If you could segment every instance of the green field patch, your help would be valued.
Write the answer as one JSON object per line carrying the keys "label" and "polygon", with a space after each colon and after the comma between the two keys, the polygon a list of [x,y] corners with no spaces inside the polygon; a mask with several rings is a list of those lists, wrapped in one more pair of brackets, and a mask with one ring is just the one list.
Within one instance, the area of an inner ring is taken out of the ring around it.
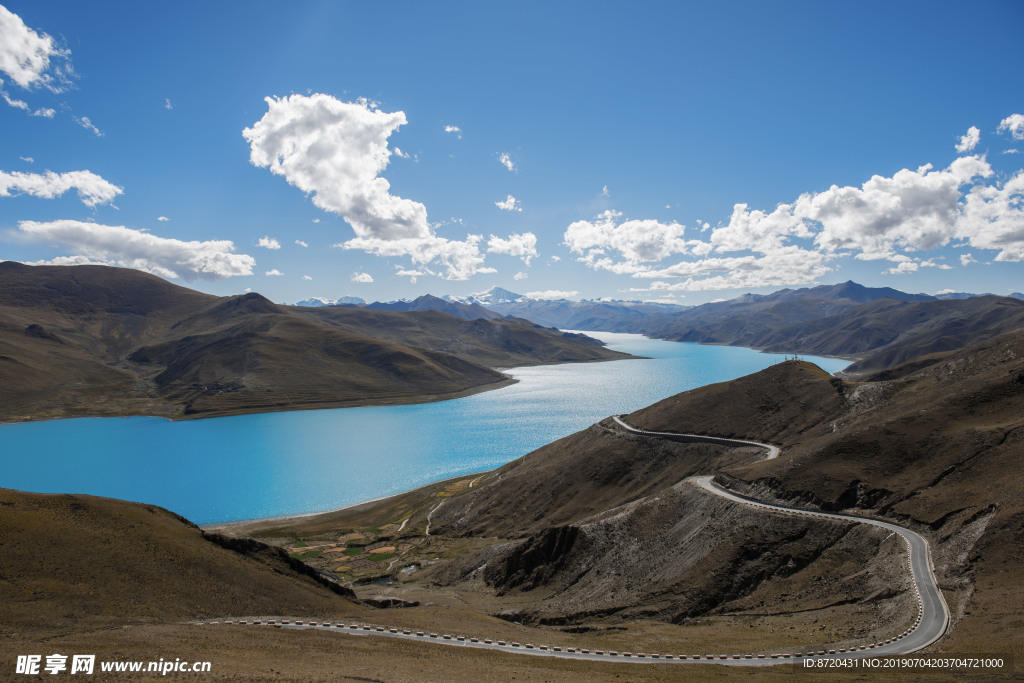
{"label": "green field patch", "polygon": [[348,556],[352,556],[359,555],[365,552],[365,548],[358,546],[353,546],[355,547],[350,547],[345,550],[344,554]]}
{"label": "green field patch", "polygon": [[368,556],[371,561],[378,562],[393,557],[396,553],[375,553]]}
{"label": "green field patch", "polygon": [[292,553],[290,557],[301,560],[310,559],[321,556],[321,551],[317,550],[312,550],[299,553]]}

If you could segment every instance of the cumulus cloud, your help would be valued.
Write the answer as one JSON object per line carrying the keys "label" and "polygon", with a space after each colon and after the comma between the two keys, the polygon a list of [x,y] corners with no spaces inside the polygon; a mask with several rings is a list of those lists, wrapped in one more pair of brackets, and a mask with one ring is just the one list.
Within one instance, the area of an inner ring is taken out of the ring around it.
{"label": "cumulus cloud", "polygon": [[163,222],[167,222],[171,219],[165,216],[159,216],[156,221]]}
{"label": "cumulus cloud", "polygon": [[955,235],[962,187],[976,179],[990,177],[994,173],[982,156],[959,157],[945,170],[932,170],[930,163],[915,170],[902,169],[890,177],[874,176],[859,188],[834,186],[823,193],[802,195],[790,211],[794,220],[818,222],[822,228],[815,237],[816,243],[828,252],[849,248],[857,252],[858,257],[866,260],[887,258],[897,249],[907,248],[925,250],[942,246]]}
{"label": "cumulus cloud", "polygon": [[531,232],[519,234],[512,234],[506,239],[491,235],[488,241],[487,252],[492,253],[507,254],[520,257],[527,266],[531,260],[540,255],[536,249],[537,237]]}
{"label": "cumulus cloud", "polygon": [[457,139],[462,139],[462,133],[461,129],[457,126],[451,125],[446,125],[444,128],[444,132],[448,133],[452,133],[456,135]]}
{"label": "cumulus cloud", "polygon": [[528,274],[525,272],[520,271],[515,274],[513,278],[515,281],[519,281],[523,280],[528,279]]}
{"label": "cumulus cloud", "polygon": [[1010,134],[1014,140],[1024,140],[1024,115],[1016,113],[1002,120],[998,128],[998,132],[1006,132]]}
{"label": "cumulus cloud", "polygon": [[169,98],[165,98],[164,107],[168,110],[172,110],[174,107],[172,103]]}
{"label": "cumulus cloud", "polygon": [[509,153],[505,152],[501,152],[499,156],[499,162],[504,166],[511,172],[516,172],[516,165],[512,160]]}
{"label": "cumulus cloud", "polygon": [[446,269],[443,276],[450,280],[465,279],[477,273],[495,272],[483,266],[484,257],[479,250],[480,235],[469,235],[461,242],[439,236],[428,222],[426,208],[422,203],[390,194],[390,183],[381,176],[393,152],[388,147],[388,137],[407,121],[402,111],[386,113],[369,101],[344,102],[322,93],[308,96],[267,97],[268,111],[259,121],[242,133],[251,148],[250,163],[283,177],[292,185],[312,196],[313,203],[321,209],[340,215],[353,229],[356,237],[334,245],[346,249],[358,249],[382,256],[407,256],[420,266],[437,261]]}
{"label": "cumulus cloud", "polygon": [[368,273],[362,272],[356,272],[351,276],[351,281],[357,283],[370,283],[374,282],[374,278]]}
{"label": "cumulus cloud", "polygon": [[500,209],[508,211],[518,212],[522,211],[521,203],[513,195],[509,194],[504,201],[493,202]]}
{"label": "cumulus cloud", "polygon": [[68,50],[58,48],[53,38],[45,33],[39,33],[27,27],[21,18],[0,5],[0,69],[19,86],[24,89],[40,87],[59,93],[68,85],[71,74],[70,66],[58,64],[59,60],[67,60],[70,54]]}
{"label": "cumulus cloud", "polygon": [[304,241],[296,239],[294,243],[299,246],[304,248],[308,248],[308,243]]}
{"label": "cumulus cloud", "polygon": [[538,300],[547,300],[570,299],[579,295],[579,291],[550,290],[526,292],[523,297]]}
{"label": "cumulus cloud", "polygon": [[311,276],[307,275],[303,275],[302,278],[303,280],[310,281],[313,279]]}
{"label": "cumulus cloud", "polygon": [[282,276],[283,274],[282,272],[275,268],[267,271],[265,273],[266,276]]}
{"label": "cumulus cloud", "polygon": [[24,161],[30,164],[35,162],[33,157],[28,157],[20,156],[19,158],[23,161]]}
{"label": "cumulus cloud", "polygon": [[[581,260],[596,268],[625,272],[633,272],[643,269],[642,263],[660,261],[674,254],[684,254],[690,251],[691,246],[684,237],[685,226],[675,223],[664,223],[654,220],[634,220],[620,221],[622,213],[607,209],[591,221],[576,221],[569,226],[564,235],[564,243],[572,252],[583,255]],[[612,261],[605,256],[608,251],[616,251],[625,261],[613,267]]]}
{"label": "cumulus cloud", "polygon": [[100,176],[87,170],[62,173],[55,173],[49,170],[42,174],[0,171],[0,197],[6,197],[15,194],[26,194],[42,198],[55,198],[72,189],[76,190],[80,199],[86,206],[93,207],[100,204],[110,204],[115,197],[123,193],[123,189],[107,181]]}
{"label": "cumulus cloud", "polygon": [[960,255],[960,261],[962,266],[967,266],[972,263],[976,263],[977,261],[971,253],[969,253]]}
{"label": "cumulus cloud", "polygon": [[278,240],[274,238],[268,236],[264,236],[258,240],[256,246],[272,250],[279,250],[281,246]]}
{"label": "cumulus cloud", "polygon": [[975,248],[997,250],[995,261],[1024,261],[1024,170],[1020,170],[1003,184],[975,184],[965,198],[956,228],[956,236]]}
{"label": "cumulus cloud", "polygon": [[[714,227],[698,222],[697,239],[689,237],[684,225],[648,220],[623,220],[620,213],[608,210],[590,221],[576,221],[565,230],[564,243],[588,267],[659,281],[640,291],[661,290],[681,291],[810,283],[830,271],[830,261],[846,257],[894,262],[889,274],[910,273],[925,266],[948,270],[952,266],[914,254],[953,245],[998,251],[995,261],[1024,261],[1024,170],[1002,182],[982,155],[959,157],[944,170],[925,165],[915,170],[903,169],[888,177],[876,175],[858,187],[833,186],[822,192],[804,194],[791,203],[766,211],[736,203],[728,223]],[[680,278],[682,282],[668,283],[666,278]]]}
{"label": "cumulus cloud", "polygon": [[959,142],[956,146],[956,151],[961,154],[964,154],[971,151],[976,147],[980,140],[980,129],[974,126],[970,127],[965,135],[961,137]]}
{"label": "cumulus cloud", "polygon": [[602,196],[606,197],[610,197],[610,192],[608,186],[604,185],[601,192]]}
{"label": "cumulus cloud", "polygon": [[19,235],[30,241],[64,245],[75,251],[75,255],[67,258],[144,270],[168,278],[180,278],[190,282],[197,279],[218,280],[228,277],[250,275],[256,259],[248,255],[234,253],[234,244],[228,240],[206,241],[184,241],[156,236],[142,230],[69,220],[47,222],[21,221],[18,226]]}

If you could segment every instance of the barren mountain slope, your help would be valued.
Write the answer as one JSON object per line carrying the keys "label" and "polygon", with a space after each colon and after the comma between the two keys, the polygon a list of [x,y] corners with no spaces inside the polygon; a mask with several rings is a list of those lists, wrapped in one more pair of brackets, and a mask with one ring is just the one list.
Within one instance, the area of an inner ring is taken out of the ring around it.
{"label": "barren mountain slope", "polygon": [[[1019,626],[1019,604],[1006,601],[1024,582],[1017,552],[1024,542],[1024,482],[1019,475],[1024,451],[1024,334],[1010,334],[966,348],[933,365],[912,371],[898,380],[842,384],[842,409],[836,414],[827,414],[790,437],[776,427],[770,413],[752,413],[737,422],[736,431],[750,437],[780,441],[786,448],[777,460],[727,468],[724,480],[739,488],[778,498],[831,509],[860,507],[908,525],[929,537],[935,545],[934,561],[941,584],[952,592],[955,624],[945,648],[981,648],[997,633],[1016,652],[1024,646],[1024,631]],[[664,401],[629,417],[634,424],[651,429],[697,429],[707,424],[700,418],[701,402],[682,395],[676,412]],[[722,396],[714,405],[743,403],[744,395]]]}
{"label": "barren mountain slope", "polygon": [[1012,649],[1022,646],[1022,630],[1012,625],[1016,609],[1006,598],[1020,587],[1021,571],[1013,556],[1021,542],[1023,485],[1018,476],[1024,431],[1024,338],[1010,335],[968,349],[896,380],[854,383],[837,380],[807,362],[787,362],[735,381],[688,391],[625,417],[629,423],[648,429],[725,435],[774,442],[784,447],[780,459],[759,462],[754,449],[733,451],[618,433],[610,420],[543,448],[479,479],[473,488],[457,493],[432,512],[432,534],[511,539],[431,569],[429,579],[440,585],[493,592],[507,602],[506,617],[530,623],[581,625],[647,618],[685,623],[702,615],[814,612],[827,619],[883,628],[905,596],[906,578],[898,562],[903,548],[876,531],[857,526],[784,518],[717,501],[683,480],[694,473],[722,471],[721,480],[756,495],[824,509],[861,508],[912,527],[932,540],[936,570],[953,606],[955,623],[948,647],[977,647],[1000,629],[1010,629]]}
{"label": "barren mountain slope", "polygon": [[91,496],[37,494],[0,489],[0,547],[0,638],[17,632],[19,638],[63,632],[78,632],[132,623],[170,622],[232,614],[283,613],[306,609],[312,614],[359,613],[361,606],[294,569],[284,554],[255,548],[247,555],[228,550],[204,538],[197,526],[159,507]]}
{"label": "barren mountain slope", "polygon": [[491,367],[542,363],[605,360],[628,356],[608,350],[595,340],[513,320],[465,320],[439,311],[395,312],[335,308],[318,315],[314,309],[280,306],[255,293],[223,298],[198,293],[138,271],[102,266],[30,266],[6,262],[0,264],[0,419],[10,421],[81,415],[152,414],[175,417],[376,403],[407,403],[448,397],[499,385],[510,380]]}

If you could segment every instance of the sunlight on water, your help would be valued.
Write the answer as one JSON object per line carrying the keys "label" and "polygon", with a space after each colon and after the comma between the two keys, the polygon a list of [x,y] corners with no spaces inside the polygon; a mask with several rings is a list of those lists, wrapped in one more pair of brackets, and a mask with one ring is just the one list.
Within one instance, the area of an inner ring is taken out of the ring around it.
{"label": "sunlight on water", "polygon": [[[158,504],[199,523],[205,523],[327,510],[403,491],[438,480],[497,467],[612,414],[630,412],[681,391],[750,374],[782,360],[782,356],[762,354],[745,348],[672,343],[630,334],[588,333],[605,341],[610,347],[652,359],[518,368],[506,371],[520,381],[508,387],[454,400],[428,404],[287,412],[175,422],[152,418],[88,418],[2,426],[0,430],[0,459],[3,463],[1,486],[29,491],[85,493]],[[807,357],[831,373],[844,368],[848,361]]]}

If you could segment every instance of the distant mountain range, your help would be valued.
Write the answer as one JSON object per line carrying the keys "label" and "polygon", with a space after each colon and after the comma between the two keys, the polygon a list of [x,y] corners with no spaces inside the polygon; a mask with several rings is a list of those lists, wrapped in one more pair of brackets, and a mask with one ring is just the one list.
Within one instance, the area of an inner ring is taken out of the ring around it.
{"label": "distant mountain range", "polygon": [[297,302],[293,305],[307,307],[319,307],[340,305],[353,304],[366,304],[365,300],[359,297],[343,296],[337,299],[330,299],[315,297]]}
{"label": "distant mountain range", "polygon": [[503,318],[468,320],[440,311],[387,311],[328,306],[313,308],[280,306],[256,293],[222,298],[194,291],[140,271],[102,266],[31,266],[0,262],[0,422],[78,415],[154,414],[173,417],[197,416],[376,403],[408,403],[456,395],[510,381],[494,368],[543,363],[601,360],[627,357],[586,336],[561,333],[526,321]]}
{"label": "distant mountain range", "polygon": [[849,281],[838,284],[796,289],[783,289],[766,295],[746,294],[730,300],[692,306],[631,301],[535,299],[498,287],[464,297],[426,295],[410,301],[355,305],[364,309],[402,311],[440,310],[468,320],[492,320],[506,316],[560,329],[640,333],[655,338],[676,341],[744,346],[774,352],[840,356],[859,360],[846,371],[852,373],[877,372],[917,356],[952,352],[966,345],[1024,327],[1024,294],[1016,293],[1006,297],[949,292],[938,295],[912,294],[886,287],[872,288]]}

